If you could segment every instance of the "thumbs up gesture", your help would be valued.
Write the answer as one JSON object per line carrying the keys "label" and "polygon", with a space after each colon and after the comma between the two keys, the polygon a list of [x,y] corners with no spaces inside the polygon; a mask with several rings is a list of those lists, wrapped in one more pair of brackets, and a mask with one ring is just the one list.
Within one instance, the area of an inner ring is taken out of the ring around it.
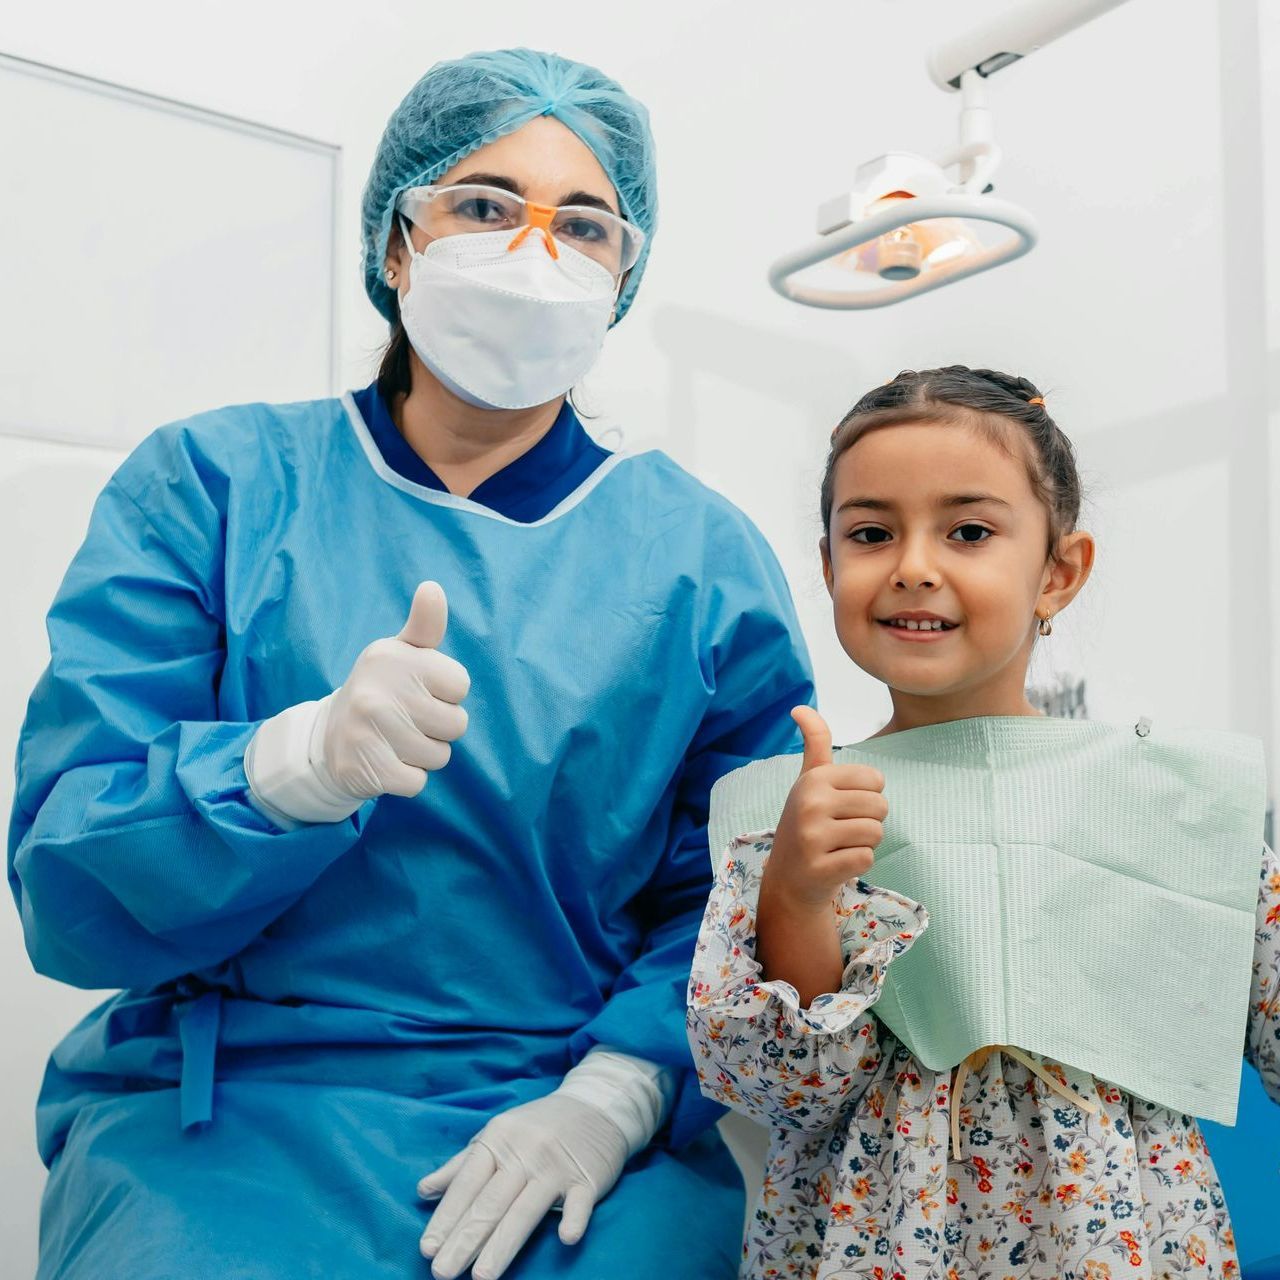
{"label": "thumbs up gesture", "polygon": [[469,691],[469,675],[460,663],[439,651],[447,626],[447,604],[443,588],[431,581],[418,586],[405,624],[397,636],[376,640],[362,651],[345,683],[320,704],[322,708],[311,735],[311,761],[321,779],[334,793],[360,801],[385,793],[406,797],[417,795],[426,784],[427,773],[445,767],[451,755],[450,743],[463,736],[468,718],[460,704]]}
{"label": "thumbs up gesture", "polygon": [[833,763],[831,732],[820,714],[810,707],[796,707],[791,714],[803,735],[804,751],[801,771],[788,796],[765,871],[771,895],[805,908],[828,907],[844,882],[866,873],[873,865],[874,851],[883,837],[883,822],[888,813],[883,774],[868,765]]}

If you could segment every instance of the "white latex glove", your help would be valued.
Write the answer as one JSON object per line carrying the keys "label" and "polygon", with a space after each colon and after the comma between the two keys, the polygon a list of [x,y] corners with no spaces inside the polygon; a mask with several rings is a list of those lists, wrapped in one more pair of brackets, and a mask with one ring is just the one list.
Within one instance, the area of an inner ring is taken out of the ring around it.
{"label": "white latex glove", "polygon": [[670,1086],[669,1073],[645,1061],[598,1047],[570,1072],[557,1092],[498,1114],[460,1153],[419,1183],[419,1195],[429,1199],[444,1194],[421,1240],[421,1253],[434,1261],[431,1274],[438,1280],[453,1280],[474,1263],[473,1280],[495,1280],[503,1273],[549,1210],[562,1205],[563,1212],[558,1234],[564,1245],[576,1244],[583,1236],[596,1203],[613,1187],[631,1155],[646,1146],[664,1119]]}
{"label": "white latex glove", "polygon": [[325,698],[289,708],[260,725],[245,755],[245,770],[254,803],[279,823],[343,821],[367,799],[386,793],[410,798],[423,790],[428,772],[443,768],[450,758],[450,743],[463,735],[468,717],[459,704],[469,691],[469,675],[459,662],[438,650],[447,626],[447,603],[441,586],[426,581],[417,588],[405,626],[397,636],[374,641],[359,656],[344,684]]}

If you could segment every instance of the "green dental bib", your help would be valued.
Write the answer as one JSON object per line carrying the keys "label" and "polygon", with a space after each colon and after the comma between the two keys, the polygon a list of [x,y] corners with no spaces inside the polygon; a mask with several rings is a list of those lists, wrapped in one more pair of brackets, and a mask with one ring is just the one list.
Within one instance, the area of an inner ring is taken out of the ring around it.
{"label": "green dental bib", "polygon": [[[867,763],[884,773],[889,812],[872,870],[861,879],[921,903],[930,913],[929,929],[891,965],[874,1012],[926,1067],[939,1071],[954,1067],[980,1047],[1009,1044],[1078,1069],[1159,1105],[1227,1124],[1234,1123],[1248,1008],[1266,791],[1261,743],[1225,732],[1169,731],[1029,716],[972,718],[910,730],[834,751],[835,763]],[[710,847],[717,863],[734,837],[774,830],[802,760],[793,754],[755,762],[720,779],[711,794]]]}

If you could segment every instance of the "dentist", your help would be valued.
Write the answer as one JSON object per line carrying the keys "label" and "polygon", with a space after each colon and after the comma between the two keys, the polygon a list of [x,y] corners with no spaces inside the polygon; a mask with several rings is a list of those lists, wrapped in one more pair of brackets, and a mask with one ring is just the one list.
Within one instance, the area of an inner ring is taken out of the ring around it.
{"label": "dentist", "polygon": [[711,783],[743,762],[790,749],[790,707],[811,700],[809,667],[784,578],[764,540],[744,516],[661,454],[612,455],[589,439],[567,398],[635,297],[657,219],[652,142],[644,108],[599,71],[547,54],[511,49],[436,65],[390,117],[363,198],[366,291],[392,331],[376,381],[338,400],[225,408],[156,431],[109,481],[49,616],[52,662],[32,697],[20,744],[8,870],[35,968],[72,985],[121,988],[54,1049],[37,1110],[40,1151],[50,1171],[42,1212],[41,1278],[408,1277],[733,1277],[738,1267],[742,1187],[694,1074],[684,1034],[685,982],[711,879],[705,829]]}

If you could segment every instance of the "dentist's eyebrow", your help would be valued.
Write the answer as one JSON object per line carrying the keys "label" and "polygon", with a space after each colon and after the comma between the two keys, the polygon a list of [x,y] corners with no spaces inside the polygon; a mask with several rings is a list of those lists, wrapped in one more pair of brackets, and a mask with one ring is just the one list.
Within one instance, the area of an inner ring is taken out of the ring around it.
{"label": "dentist's eyebrow", "polygon": [[560,202],[561,205],[586,206],[600,209],[617,215],[618,211],[609,201],[597,195],[582,190],[578,190],[563,196]]}
{"label": "dentist's eyebrow", "polygon": [[523,195],[522,185],[505,175],[482,173],[472,173],[458,179],[448,186],[473,185],[482,185],[499,188],[517,195]]}
{"label": "dentist's eyebrow", "polygon": [[[519,196],[524,197],[525,189],[522,184],[505,175],[479,172],[465,175],[449,186],[468,185],[482,185],[498,188]],[[562,205],[571,205],[595,207],[616,215],[617,211],[607,199],[584,190],[577,190],[567,194],[558,202]]]}

